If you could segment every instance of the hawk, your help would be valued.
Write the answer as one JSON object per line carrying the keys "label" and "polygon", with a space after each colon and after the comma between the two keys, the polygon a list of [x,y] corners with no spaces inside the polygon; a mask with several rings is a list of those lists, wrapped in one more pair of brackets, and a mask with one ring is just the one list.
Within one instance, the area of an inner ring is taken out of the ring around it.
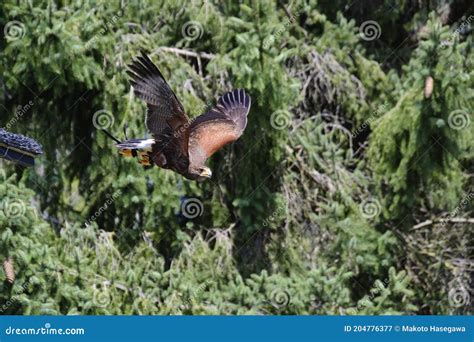
{"label": "hawk", "polygon": [[236,89],[221,96],[214,108],[192,120],[187,116],[181,103],[169,86],[157,66],[145,54],[130,63],[128,72],[131,84],[137,97],[146,102],[147,106],[146,126],[152,135],[152,139],[132,139],[116,143],[121,155],[137,157],[140,164],[146,166],[155,165],[161,168],[173,170],[188,179],[201,181],[209,178],[213,175],[211,171],[205,164],[206,160],[225,145],[237,140],[243,133],[247,124],[247,117],[251,104],[251,97],[242,89]]}
{"label": "hawk", "polygon": [[43,153],[41,145],[35,140],[26,136],[9,132],[2,128],[0,128],[0,157],[14,162],[22,166],[34,166],[35,162],[34,158]]}

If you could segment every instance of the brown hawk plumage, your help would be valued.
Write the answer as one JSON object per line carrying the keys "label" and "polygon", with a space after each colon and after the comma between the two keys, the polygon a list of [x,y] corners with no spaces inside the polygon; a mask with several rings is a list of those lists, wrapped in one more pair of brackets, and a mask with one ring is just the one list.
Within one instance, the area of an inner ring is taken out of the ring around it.
{"label": "brown hawk plumage", "polygon": [[187,116],[182,105],[167,83],[159,70],[146,55],[142,53],[129,67],[130,81],[136,95],[147,103],[147,110],[146,125],[153,137],[152,139],[131,139],[117,144],[121,154],[128,156],[137,156],[141,165],[156,165],[165,169],[170,169],[192,180],[202,180],[211,177],[212,171],[204,164],[208,158],[225,145],[238,139],[246,128],[247,118],[251,104],[250,96],[242,89],[238,89],[223,95],[214,108],[191,121]]}

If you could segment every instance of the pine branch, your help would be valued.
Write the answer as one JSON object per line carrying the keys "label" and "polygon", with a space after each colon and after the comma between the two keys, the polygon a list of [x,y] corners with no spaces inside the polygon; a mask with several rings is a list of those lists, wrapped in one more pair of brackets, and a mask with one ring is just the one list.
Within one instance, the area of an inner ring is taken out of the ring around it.
{"label": "pine branch", "polygon": [[447,223],[445,222],[454,223],[470,223],[474,224],[474,218],[446,218],[448,219],[436,218],[438,219],[431,220],[427,220],[418,224],[413,226],[412,230],[414,230],[422,228],[426,226],[429,226],[435,223]]}
{"label": "pine branch", "polygon": [[161,50],[162,51],[171,52],[180,55],[197,58],[202,58],[211,60],[211,59],[215,58],[216,55],[204,52],[195,52],[193,51],[176,48],[168,47],[160,47],[152,53],[152,55],[157,53],[157,52]]}
{"label": "pine branch", "polygon": [[174,53],[178,55],[184,55],[182,56],[192,57],[197,59],[199,76],[203,76],[202,69],[202,65],[201,58],[212,60],[215,56],[216,55],[203,52],[196,52],[177,48],[167,47],[160,47],[152,53],[152,55],[157,53],[159,51],[165,51]]}

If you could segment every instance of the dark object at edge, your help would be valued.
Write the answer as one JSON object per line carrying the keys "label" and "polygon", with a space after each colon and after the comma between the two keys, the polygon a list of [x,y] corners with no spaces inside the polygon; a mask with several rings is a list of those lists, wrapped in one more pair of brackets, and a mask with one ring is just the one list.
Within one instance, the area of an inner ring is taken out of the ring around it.
{"label": "dark object at edge", "polygon": [[34,158],[38,155],[43,153],[41,146],[38,142],[31,138],[18,134],[8,132],[2,128],[0,128],[0,157],[5,159],[10,160],[23,166],[34,166]]}

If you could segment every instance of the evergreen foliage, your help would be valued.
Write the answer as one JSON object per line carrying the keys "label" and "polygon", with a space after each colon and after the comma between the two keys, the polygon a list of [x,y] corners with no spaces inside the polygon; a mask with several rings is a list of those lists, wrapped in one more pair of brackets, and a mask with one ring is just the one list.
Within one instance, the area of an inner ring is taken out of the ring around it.
{"label": "evergreen foliage", "polygon": [[[473,93],[472,4],[437,0],[435,8],[418,1],[381,1],[369,6],[361,2],[347,8],[343,1],[319,2],[314,0],[221,2],[213,1],[5,1],[0,5],[0,71],[0,127],[36,138],[45,150],[35,169],[24,169],[0,160],[0,264],[0,314],[447,314],[472,312],[473,178]],[[135,97],[129,85],[125,67],[144,49],[158,66],[190,116],[198,116],[215,103],[219,95],[234,88],[244,88],[253,97],[248,125],[243,137],[211,158],[212,179],[205,183],[191,182],[163,169],[143,170],[135,160],[121,158],[100,128],[106,127],[121,139],[126,124],[128,137],[145,137],[145,105]],[[368,20],[377,21],[380,37],[369,40],[361,28]],[[196,216],[184,212],[189,199],[198,204]]]}

